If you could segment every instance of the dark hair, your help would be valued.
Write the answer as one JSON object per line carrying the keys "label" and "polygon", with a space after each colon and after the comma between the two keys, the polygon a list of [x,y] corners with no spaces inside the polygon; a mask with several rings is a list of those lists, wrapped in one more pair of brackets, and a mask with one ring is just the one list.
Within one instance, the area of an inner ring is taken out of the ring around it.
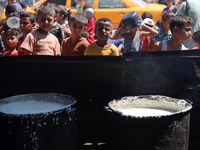
{"label": "dark hair", "polygon": [[103,21],[104,22],[110,22],[112,25],[112,21],[108,18],[106,17],[102,17],[98,19],[97,22]]}
{"label": "dark hair", "polygon": [[27,7],[27,3],[25,2],[20,2],[21,7],[23,8]]}
{"label": "dark hair", "polygon": [[190,17],[183,15],[177,15],[173,17],[170,22],[170,29],[172,33],[174,27],[176,26],[180,29],[186,25],[191,25],[192,26],[193,25],[193,21]]}
{"label": "dark hair", "polygon": [[167,11],[162,14],[162,19],[166,21],[166,20],[170,19],[176,15],[171,11]]}
{"label": "dark hair", "polygon": [[156,25],[160,28],[162,25],[162,19],[158,19],[156,23]]}
{"label": "dark hair", "polygon": [[87,40],[89,37],[89,32],[86,30],[84,30],[81,35],[81,36],[86,38]]}
{"label": "dark hair", "polygon": [[63,19],[66,19],[68,17],[69,13],[67,9],[66,10],[65,6],[59,6],[58,9],[59,7],[59,12],[57,12],[61,15],[64,15]]}
{"label": "dark hair", "polygon": [[20,18],[27,17],[30,19],[31,23],[35,23],[36,22],[36,18],[34,14],[30,12],[25,12],[21,14],[20,13]]}
{"label": "dark hair", "polygon": [[200,30],[199,30],[195,32],[194,32],[192,36],[192,39],[199,43],[200,43]]}
{"label": "dark hair", "polygon": [[55,17],[56,16],[56,12],[55,11],[52,7],[48,6],[44,6],[40,7],[40,9],[38,11],[37,17],[38,16],[39,18],[40,14],[47,13],[51,14]]}
{"label": "dark hair", "polygon": [[12,29],[8,29],[6,32],[6,36],[11,35],[17,36],[19,38],[21,33],[19,29],[15,28],[10,28]]}
{"label": "dark hair", "polygon": [[54,9],[56,14],[60,13],[59,12],[59,9],[57,4],[55,3],[49,3],[48,6]]}
{"label": "dark hair", "polygon": [[147,11],[143,13],[142,16],[143,21],[146,17],[147,18],[153,19],[153,14],[150,12]]}
{"label": "dark hair", "polygon": [[8,17],[8,18],[11,17],[15,16],[16,17],[20,18],[20,14],[17,12],[13,12],[9,14]]}
{"label": "dark hair", "polygon": [[93,8],[93,7],[90,3],[86,2],[83,7],[83,12],[84,14],[85,9],[89,8]]}
{"label": "dark hair", "polygon": [[81,13],[76,13],[76,15],[75,13],[71,19],[71,21],[74,21],[75,20],[84,24],[87,26],[88,22],[88,18],[84,15]]}
{"label": "dark hair", "polygon": [[9,14],[8,15],[13,12],[16,12],[16,6],[12,4],[8,4],[6,7],[5,11],[7,11],[5,12]]}

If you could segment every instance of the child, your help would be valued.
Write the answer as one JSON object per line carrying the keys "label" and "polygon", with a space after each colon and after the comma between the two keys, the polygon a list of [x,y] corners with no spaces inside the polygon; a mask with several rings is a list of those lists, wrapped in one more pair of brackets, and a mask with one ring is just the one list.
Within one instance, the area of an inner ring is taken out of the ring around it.
{"label": "child", "polygon": [[88,42],[91,43],[89,44],[94,43],[94,37],[95,33],[94,33],[96,21],[94,17],[94,11],[92,7],[89,3],[86,3],[83,7],[83,11],[85,15],[88,19],[88,24],[86,29],[89,33],[89,35]]}
{"label": "child", "polygon": [[162,14],[163,13],[167,11],[171,11],[175,13],[177,10],[177,8],[174,4],[173,6],[173,1],[171,0],[167,0],[167,7],[163,9],[163,10]]}
{"label": "child", "polygon": [[23,42],[20,47],[24,49],[24,54],[27,55],[52,55],[57,56],[55,55],[60,55],[60,45],[58,39],[53,35],[49,32],[49,31],[55,22],[55,16],[56,18],[55,10],[52,8],[48,6],[44,6],[40,8],[37,15],[37,19],[36,19],[39,25],[39,28],[35,30],[28,34]]}
{"label": "child", "polygon": [[19,38],[18,47],[18,55],[24,55],[24,50],[20,48],[20,46],[24,40],[28,33],[30,33],[35,27],[36,22],[35,15],[29,12],[25,12],[21,14],[20,17],[20,29],[23,34],[24,35]]}
{"label": "child", "polygon": [[[111,39],[115,39],[124,38],[124,45],[123,54],[125,53],[132,52],[136,52],[141,51],[143,38],[146,37],[156,36],[158,33],[157,31],[152,28],[148,26],[143,23],[141,23],[141,25],[132,29],[128,32],[125,29],[123,24],[119,27],[117,31],[116,31],[112,34]],[[138,30],[140,26],[141,30],[142,29],[141,31]]]}
{"label": "child", "polygon": [[182,50],[187,50],[187,49],[182,43],[182,41],[187,41],[189,38],[190,37],[193,23],[193,20],[189,17],[182,15],[177,15],[173,17],[170,22],[170,28],[172,32],[172,38],[170,40],[161,42],[157,42],[154,44],[153,51],[165,51]]}
{"label": "child", "polygon": [[27,8],[27,3],[25,2],[20,2],[21,8],[22,6],[22,11],[23,13],[26,12]]}
{"label": "child", "polygon": [[168,11],[162,14],[162,27],[157,30],[158,31],[158,35],[156,36],[150,37],[150,41],[149,50],[152,50],[155,43],[158,41],[170,40],[172,36],[172,34],[170,30],[170,24],[169,26],[172,17],[174,17],[174,13],[170,11]]}
{"label": "child", "polygon": [[[62,42],[65,37],[63,29],[61,25],[56,21],[49,31],[50,33],[57,37],[60,44],[60,46]],[[56,15],[56,19],[57,18],[59,10],[59,8],[55,6],[56,4],[54,6],[54,2],[52,6],[49,7],[52,7],[55,11]]]}
{"label": "child", "polygon": [[66,22],[66,18],[68,18],[69,21],[71,13],[70,10],[65,8],[65,6],[60,6],[58,7],[59,9],[58,14],[56,18],[57,22],[62,26],[65,36],[66,37],[64,38],[69,37],[71,36],[71,32],[69,26]]}
{"label": "child", "polygon": [[196,31],[195,34],[194,32],[192,37],[193,45],[196,47],[193,49],[200,49],[200,30],[198,31]]}
{"label": "child", "polygon": [[[145,37],[147,36],[143,37],[142,46],[141,51],[149,51],[150,39],[150,37]],[[154,28],[154,21],[153,20],[149,18],[145,18],[143,21],[144,24],[152,28]]]}
{"label": "child", "polygon": [[112,43],[108,40],[110,37],[112,30],[112,22],[109,18],[103,17],[97,20],[95,27],[95,32],[97,37],[97,41],[88,46],[85,52],[85,55],[102,55],[119,56],[118,48]]}
{"label": "child", "polygon": [[78,13],[83,13],[83,7],[86,2],[85,0],[78,0],[78,5],[76,6],[77,12]]}
{"label": "child", "polygon": [[19,40],[20,34],[21,34],[19,29],[13,28],[12,29],[8,29],[6,32],[6,43],[8,44],[9,48],[4,50],[5,51],[3,51],[1,56],[13,56],[18,55],[18,52],[16,48],[17,48],[18,38]]}
{"label": "child", "polygon": [[142,14],[142,18],[143,20],[147,18],[153,19],[153,14],[151,12],[147,11],[146,11]]}
{"label": "child", "polygon": [[62,46],[62,50],[63,50],[61,55],[64,56],[80,56],[84,55],[85,50],[89,43],[86,38],[82,37],[81,35],[85,29],[87,25],[88,21],[87,17],[84,15],[80,13],[77,13],[72,17],[71,22],[70,28],[71,30],[71,37],[69,37],[63,40]]}

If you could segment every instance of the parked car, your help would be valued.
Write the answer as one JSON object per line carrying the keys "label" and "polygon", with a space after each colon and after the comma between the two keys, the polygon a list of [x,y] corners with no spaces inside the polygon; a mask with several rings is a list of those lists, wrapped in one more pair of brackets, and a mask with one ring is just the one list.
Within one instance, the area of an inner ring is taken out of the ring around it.
{"label": "parked car", "polygon": [[[156,22],[157,20],[161,18],[163,9],[167,6],[166,5],[158,4],[149,4],[141,0],[87,0],[88,2],[92,4],[95,12],[95,18],[97,19],[103,17],[107,17],[111,19],[113,23],[113,27],[116,28],[117,28],[123,16],[130,12],[135,11],[141,16],[144,13],[142,12],[148,11],[152,12],[153,16],[153,20]],[[71,9],[72,15],[76,13],[76,5],[78,4],[78,0],[39,0],[38,2],[31,6],[30,7],[27,11],[32,11],[30,12],[36,13],[38,8],[42,5],[44,5],[48,3],[48,2],[53,3],[55,3],[59,5],[65,5],[66,7]]]}

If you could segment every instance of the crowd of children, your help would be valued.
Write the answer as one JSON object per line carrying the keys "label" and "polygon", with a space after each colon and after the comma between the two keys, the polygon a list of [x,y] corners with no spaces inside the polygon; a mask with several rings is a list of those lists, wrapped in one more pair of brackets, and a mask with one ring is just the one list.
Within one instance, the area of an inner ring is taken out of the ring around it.
{"label": "crowd of children", "polygon": [[[143,51],[159,51],[182,50],[189,50],[181,43],[187,41],[192,36],[193,47],[195,49],[200,49],[200,31],[196,31],[192,34],[193,21],[191,18],[184,15],[175,15],[173,8],[179,8],[173,5],[172,4],[172,0],[168,0],[166,9],[163,10],[162,18],[155,23],[154,24],[152,12],[144,12],[142,15],[143,22],[139,25],[129,30],[125,30],[125,25],[121,22],[117,30],[113,31],[112,21],[108,17],[103,17],[96,20],[94,11],[92,6],[84,0],[78,0],[79,4],[77,6],[77,13],[72,16],[70,10],[61,5],[59,6],[50,3],[48,6],[42,6],[36,15],[26,11],[26,3],[21,3],[22,9],[19,10],[19,5],[13,0],[12,3],[6,6],[6,11],[7,20],[0,22],[0,46],[1,56],[30,55],[41,55],[64,56],[102,55],[119,56],[125,53]],[[18,26],[14,28],[8,26],[6,23],[9,17],[15,17],[15,22],[19,16]],[[181,4],[182,0],[178,3]]]}

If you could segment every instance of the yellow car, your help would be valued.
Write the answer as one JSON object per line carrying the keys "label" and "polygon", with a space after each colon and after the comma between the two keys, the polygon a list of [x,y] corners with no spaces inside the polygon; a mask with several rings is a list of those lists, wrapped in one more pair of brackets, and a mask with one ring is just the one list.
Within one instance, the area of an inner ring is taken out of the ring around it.
{"label": "yellow car", "polygon": [[[98,19],[102,17],[107,17],[112,20],[113,24],[113,28],[117,28],[123,16],[130,12],[135,11],[141,16],[143,12],[148,11],[150,11],[153,15],[153,19],[155,22],[159,19],[161,19],[163,9],[167,6],[166,5],[156,4],[149,4],[141,0],[85,0],[92,4],[95,12],[95,18]],[[38,12],[36,11],[41,5],[45,4],[49,2],[51,3],[55,3],[59,5],[65,5],[67,9],[68,8],[71,9],[72,15],[76,13],[76,5],[78,4],[78,0],[40,0],[32,6],[26,11],[29,11],[34,13]]]}

